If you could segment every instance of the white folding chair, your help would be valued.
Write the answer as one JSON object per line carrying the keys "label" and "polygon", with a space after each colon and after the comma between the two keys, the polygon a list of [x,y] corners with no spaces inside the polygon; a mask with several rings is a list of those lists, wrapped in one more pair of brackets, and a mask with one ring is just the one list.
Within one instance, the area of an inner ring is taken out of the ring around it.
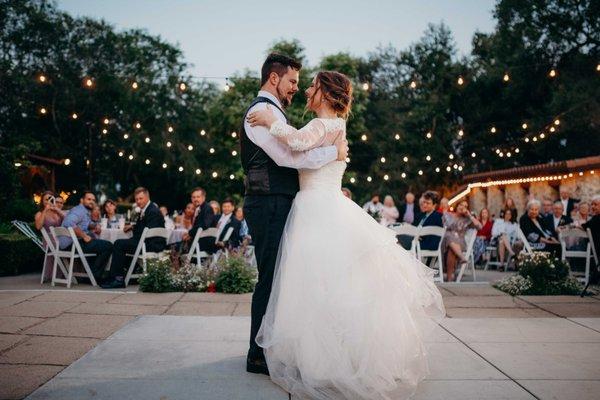
{"label": "white folding chair", "polygon": [[199,242],[201,238],[213,237],[216,243],[217,237],[218,229],[214,227],[205,230],[199,229],[196,234],[192,243],[190,250],[186,256],[191,263],[194,258],[197,260],[197,265],[201,265],[203,260],[211,257],[207,252],[200,249]]}
{"label": "white folding chair", "polygon": [[[438,276],[433,279],[438,282],[443,282],[443,257],[441,249],[443,239],[446,229],[445,227],[431,226],[427,226],[425,227],[420,227],[418,233],[416,251],[417,257],[421,262],[425,263],[426,259],[430,257],[429,267],[438,271]],[[439,242],[436,250],[429,250],[421,249],[420,242],[420,238],[424,236],[435,236],[439,237]]]}
{"label": "white folding chair", "polygon": [[463,255],[467,261],[466,263],[462,263],[457,279],[457,282],[460,282],[465,271],[465,269],[470,268],[472,271],[473,282],[476,280],[475,271],[475,266],[473,250],[474,245],[476,238],[477,230],[473,229],[469,229],[465,234],[466,249],[463,253]]}
{"label": "white folding chair", "polygon": [[[61,250],[57,244],[54,259],[52,282],[52,287],[57,283],[63,283],[67,285],[69,289],[74,276],[85,277],[87,276],[90,280],[93,286],[98,286],[87,261],[86,257],[95,257],[97,254],[89,253],[84,253],[76,236],[72,227],[67,228],[63,227],[50,227],[51,234],[54,241],[53,243],[59,243],[58,237],[67,237],[72,240],[72,244],[70,250]],[[57,272],[59,259],[67,258],[69,259],[69,263],[66,269],[65,279],[57,278]],[[80,260],[84,268],[85,272],[74,272],[74,263],[76,259]]]}
{"label": "white folding chair", "polygon": [[531,245],[528,241],[525,235],[521,229],[520,226],[517,230],[518,240],[522,241],[524,246],[522,251],[526,254],[533,254],[534,251]]}
{"label": "white folding chair", "polygon": [[43,245],[42,241],[37,234],[33,231],[28,223],[22,221],[16,220],[11,221],[13,226],[14,226],[22,233],[34,242],[41,250],[45,252],[45,249]]}
{"label": "white folding chair", "polygon": [[[486,250],[485,252],[486,258],[486,262],[484,268],[485,272],[489,266],[504,267],[506,272],[507,271],[513,256],[509,254],[506,254],[506,258],[504,262],[500,262],[499,257],[498,248],[499,244],[495,246],[491,245],[486,246]],[[514,235],[510,235],[509,242],[512,247],[516,239]],[[495,261],[491,260],[495,257]]]}
{"label": "white folding chair", "polygon": [[[564,262],[568,258],[585,258],[585,269],[583,277],[579,276],[582,274],[571,271],[572,275],[577,277],[577,279],[585,285],[589,282],[590,266],[592,256],[591,247],[592,247],[591,242],[586,231],[576,228],[569,229],[559,229],[559,239],[561,247],[561,258]],[[587,242],[585,250],[568,250],[566,242],[568,238],[572,238],[582,240],[586,240]]]}
{"label": "white folding chair", "polygon": [[[226,245],[223,249],[219,249],[213,254],[212,261],[212,265],[213,265],[218,262],[218,261],[223,255],[227,260],[229,256],[229,252],[227,247]],[[222,242],[226,244],[229,240],[235,228],[231,227],[225,232]],[[217,241],[218,243],[218,239],[217,237]]]}
{"label": "white folding chair", "polygon": [[246,260],[250,265],[251,266],[256,268],[257,267],[257,263],[255,253],[255,246],[251,245],[247,245],[244,254],[244,256]]}
{"label": "white folding chair", "polygon": [[[57,259],[57,264],[63,274],[64,278],[68,275],[67,270],[62,260],[56,254],[58,247],[58,243],[53,241],[51,238],[51,234],[48,233],[45,228],[42,228],[41,231],[43,239],[45,243],[45,252],[42,271],[41,275],[41,279],[40,283],[43,284],[47,265],[47,261],[48,257],[54,257],[54,259]],[[77,283],[76,279],[73,276],[73,282]]]}
{"label": "white folding chair", "polygon": [[407,236],[412,237],[410,251],[415,257],[417,252],[416,253],[417,244],[419,233],[419,228],[411,224],[405,223],[397,224],[387,226],[391,229],[396,232],[397,236]]}
{"label": "white folding chair", "polygon": [[596,247],[594,245],[594,239],[591,232],[590,228],[586,228],[588,229],[586,230],[589,241],[589,242],[591,245],[592,256],[593,256],[596,266],[597,268],[600,264],[599,263],[599,256],[596,251]]}
{"label": "white folding chair", "polygon": [[128,269],[124,282],[125,286],[127,286],[131,278],[137,278],[143,274],[133,274],[138,261],[141,261],[143,273],[146,273],[147,267],[147,260],[152,259],[156,259],[166,254],[166,251],[156,252],[150,252],[146,251],[146,247],[145,240],[151,238],[164,238],[166,243],[170,237],[170,233],[168,229],[159,227],[157,228],[150,228],[146,227],[143,231],[134,254],[125,254],[133,258]]}

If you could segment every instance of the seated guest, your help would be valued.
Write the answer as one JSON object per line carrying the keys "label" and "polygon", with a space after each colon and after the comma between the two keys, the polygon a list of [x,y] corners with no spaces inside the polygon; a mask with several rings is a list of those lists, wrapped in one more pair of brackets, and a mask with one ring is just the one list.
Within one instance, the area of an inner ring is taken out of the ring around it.
{"label": "seated guest", "polygon": [[541,213],[540,213],[543,218],[546,218],[552,215],[553,207],[553,203],[550,199],[546,198],[542,201],[542,209]]}
{"label": "seated guest", "polygon": [[590,229],[592,235],[593,241],[593,245],[596,251],[596,253],[600,258],[600,195],[597,195],[592,198],[591,205],[591,209],[592,217],[586,222],[581,225],[581,228],[585,230]]}
{"label": "seated guest", "polygon": [[573,222],[570,216],[564,214],[564,206],[560,201],[556,201],[553,205],[553,211],[551,215],[546,217],[544,221],[547,227],[551,228],[552,234],[558,240],[558,229],[565,226],[569,225]]}
{"label": "seated guest", "polygon": [[[56,199],[52,191],[46,191],[42,194],[39,210],[35,215],[34,220],[36,229],[40,230],[45,229],[49,236],[50,234],[50,227],[56,227],[61,226],[64,216],[56,204]],[[44,273],[44,280],[52,278],[54,260],[52,256],[48,256],[46,259]],[[45,249],[47,244],[44,238],[43,245]]]}
{"label": "seated guest", "polygon": [[343,195],[351,200],[352,200],[352,193],[348,188],[344,187],[343,186],[341,190],[343,194]]}
{"label": "seated guest", "polygon": [[209,204],[213,211],[213,214],[217,220],[220,217],[221,213],[221,208],[219,202],[215,200],[213,200],[209,202]]}
{"label": "seated guest", "polygon": [[389,194],[384,198],[384,202],[381,214],[381,218],[380,225],[387,226],[396,223],[399,215],[399,211],[395,206],[393,199]]}
{"label": "seated guest", "polygon": [[175,221],[176,226],[180,227],[189,231],[192,228],[193,224],[195,211],[196,209],[193,203],[189,202],[186,206],[181,215],[178,215]]}
{"label": "seated guest", "polygon": [[[140,214],[135,226],[125,225],[124,232],[132,231],[132,237],[127,239],[119,239],[114,242],[110,272],[110,281],[100,286],[106,289],[125,287],[124,278],[130,265],[126,254],[133,254],[137,248],[143,232],[145,228],[165,228],[165,220],[158,207],[155,203],[151,202],[149,192],[145,187],[138,187],[134,192],[134,198],[136,205],[141,209]],[[164,250],[166,246],[166,242],[164,238],[160,237],[154,237],[145,239],[146,252],[160,252]]]}
{"label": "seated guest", "polygon": [[520,228],[533,249],[547,251],[549,251],[560,254],[560,245],[558,241],[553,235],[553,228],[546,225],[545,221],[540,217],[540,209],[541,205],[539,201],[535,200],[530,200],[527,204],[526,209],[526,213],[520,218],[519,223]]}
{"label": "seated guest", "polygon": [[405,196],[405,202],[400,206],[399,213],[399,222],[405,222],[403,223],[413,224],[415,220],[420,220],[420,212],[414,203],[415,197],[413,193],[409,192]]}
{"label": "seated guest", "polygon": [[159,209],[161,213],[164,217],[168,217],[169,215],[168,208],[165,206],[160,206]]}
{"label": "seated guest", "polygon": [[518,225],[512,221],[512,212],[510,208],[505,210],[503,218],[499,218],[494,221],[491,233],[492,239],[491,243],[497,245],[498,256],[500,263],[504,264],[507,251],[511,257],[514,256],[516,251],[513,245],[517,237],[517,233]]}
{"label": "seated guest", "polygon": [[90,217],[92,221],[95,225],[100,225],[101,215],[101,210],[99,205],[95,204],[94,205],[90,213]]}
{"label": "seated guest", "polygon": [[370,201],[366,202],[363,206],[363,209],[372,216],[375,217],[379,221],[381,214],[383,206],[380,201],[380,199],[379,194],[373,194]]}
{"label": "seated guest", "polygon": [[440,201],[437,211],[441,214],[445,213],[445,212],[449,211],[449,199],[445,197],[443,197]]}
{"label": "seated guest", "polygon": [[118,217],[116,213],[116,208],[117,208],[116,204],[113,200],[109,199],[105,201],[102,207],[104,218],[107,218],[107,225],[109,228],[118,226]]}
{"label": "seated guest", "polygon": [[[101,280],[103,272],[110,257],[113,246],[108,240],[97,239],[101,232],[101,226],[93,223],[91,217],[91,213],[95,206],[95,195],[89,191],[84,191],[80,199],[80,204],[70,210],[62,222],[62,226],[67,228],[72,227],[75,234],[84,253],[92,254],[96,254],[93,263],[90,263],[91,272],[96,280]],[[60,249],[68,249],[73,244],[71,238],[63,236],[59,238],[59,245]]]}
{"label": "seated guest", "polygon": [[244,245],[248,245],[250,243],[251,239],[249,229],[244,217],[243,208],[238,206],[234,212],[235,219],[236,218],[241,223],[240,232],[241,233],[239,233]]}
{"label": "seated guest", "polygon": [[446,232],[444,237],[442,254],[445,254],[445,264],[447,272],[447,280],[451,282],[455,280],[454,272],[459,264],[467,262],[467,260],[463,254],[466,248],[465,236],[468,229],[481,229],[482,225],[469,211],[467,200],[462,200],[457,204],[455,212],[447,212],[443,214],[443,221],[446,228]]}
{"label": "seated guest", "polygon": [[[183,235],[183,239],[187,244],[189,246],[197,233],[198,229],[206,230],[206,229],[217,226],[213,209],[206,201],[206,191],[199,187],[192,190],[191,195],[191,201],[195,208],[192,223],[192,228],[187,233]],[[214,249],[215,239],[207,236],[206,238],[201,238],[199,243],[200,247],[203,251],[207,251]]]}
{"label": "seated guest", "polygon": [[[231,228],[233,228],[233,232],[228,240],[228,244],[232,247],[239,247],[241,240],[240,232],[241,226],[241,221],[240,221],[234,217],[233,213],[235,206],[232,199],[228,198],[221,203],[222,214],[219,218],[217,224],[217,237],[218,239],[216,245],[219,249],[225,247],[224,238],[227,232]],[[217,251],[214,248],[212,252]]]}
{"label": "seated guest", "polygon": [[508,196],[505,200],[504,204],[500,213],[500,218],[503,218],[504,213],[506,209],[510,209],[511,210],[511,214],[513,219],[512,222],[516,222],[517,220],[517,210],[514,202],[512,198]]}
{"label": "seated guest", "polygon": [[580,202],[577,210],[574,214],[573,222],[574,226],[580,227],[583,224],[591,219],[592,217],[590,214],[590,204],[587,202]]}
{"label": "seated guest", "polygon": [[490,244],[493,221],[490,217],[489,211],[487,208],[483,208],[479,214],[479,220],[482,225],[481,229],[477,231],[477,234],[473,249],[474,257],[474,261],[477,263],[479,259],[485,252],[486,247]]}
{"label": "seated guest", "polygon": [[[419,202],[420,206],[420,219],[413,222],[413,225],[419,227],[434,226],[443,227],[442,218],[442,214],[437,211],[436,208],[438,200],[438,196],[436,192],[432,191],[426,191],[421,197]],[[426,235],[424,236],[419,236],[420,248],[424,250],[436,250],[439,245],[440,239],[438,236]]]}

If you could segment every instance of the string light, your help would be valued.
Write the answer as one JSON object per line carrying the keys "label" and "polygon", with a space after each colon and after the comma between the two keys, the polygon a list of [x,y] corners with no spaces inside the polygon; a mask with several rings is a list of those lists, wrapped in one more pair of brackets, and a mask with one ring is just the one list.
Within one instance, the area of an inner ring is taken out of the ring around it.
{"label": "string light", "polygon": [[137,90],[139,86],[137,82],[135,81],[133,81],[131,85],[132,89]]}
{"label": "string light", "polygon": [[362,84],[362,88],[364,91],[368,91],[369,89],[369,83],[366,82]]}
{"label": "string light", "polygon": [[351,183],[355,183],[356,181],[357,180],[353,177],[351,177],[350,180]]}
{"label": "string light", "polygon": [[464,135],[464,131],[461,129],[458,131],[458,135],[461,137]]}
{"label": "string light", "polygon": [[464,83],[464,79],[461,77],[463,76],[459,76],[457,80],[457,84],[460,86],[462,86]]}
{"label": "string light", "polygon": [[521,152],[520,151],[520,149],[519,148],[515,148],[514,152],[517,153]]}
{"label": "string light", "polygon": [[426,139],[431,139],[432,135],[431,132],[427,132],[426,136],[428,138]]}
{"label": "string light", "polygon": [[450,160],[454,159],[454,155],[453,154],[449,154],[449,158]]}
{"label": "string light", "polygon": [[149,165],[150,164],[150,160],[148,159],[146,159],[145,162],[146,165]]}
{"label": "string light", "polygon": [[237,133],[236,132],[232,132],[231,135],[234,139],[235,138],[237,137]]}
{"label": "string light", "polygon": [[458,168],[459,171],[462,171],[463,169],[462,165],[461,167],[460,165]]}
{"label": "string light", "polygon": [[218,173],[215,171],[213,171],[211,175],[212,175],[213,178],[217,178],[218,177]]}
{"label": "string light", "polygon": [[87,88],[92,88],[93,86],[93,80],[90,78],[85,78],[84,81],[84,86]]}
{"label": "string light", "polygon": [[529,138],[525,138],[524,140],[527,144],[530,140]]}
{"label": "string light", "polygon": [[542,139],[545,138],[545,134],[543,133],[542,133],[538,136]]}
{"label": "string light", "polygon": [[109,120],[109,119],[105,117],[103,120],[103,123],[106,125],[108,125],[110,121]]}
{"label": "string light", "polygon": [[72,119],[76,120],[78,117],[79,116],[75,113],[73,113],[71,117],[72,117]]}
{"label": "string light", "polygon": [[170,134],[171,133],[174,131],[174,128],[171,126],[168,126],[167,130]]}
{"label": "string light", "polygon": [[447,166],[446,169],[447,172],[450,172],[451,171],[451,167],[449,166]]}
{"label": "string light", "polygon": [[549,129],[549,131],[552,133],[556,131],[554,130],[556,130],[554,126],[551,126]]}
{"label": "string light", "polygon": [[404,178],[406,178],[406,173],[402,172],[404,173],[401,173],[401,177]]}
{"label": "string light", "polygon": [[400,140],[400,135],[398,134],[396,134],[394,138],[397,140]]}
{"label": "string light", "polygon": [[409,157],[405,156],[404,155],[403,160],[406,164],[408,162],[408,158]]}
{"label": "string light", "polygon": [[440,172],[440,168],[438,167],[436,167],[435,170],[436,173],[439,173]]}
{"label": "string light", "polygon": [[554,125],[556,125],[556,126],[560,125],[560,121],[561,120],[558,119],[554,120]]}
{"label": "string light", "polygon": [[45,107],[41,107],[39,111],[41,114],[45,115],[47,113],[47,109]]}
{"label": "string light", "polygon": [[415,82],[414,80],[410,82],[410,87],[411,89],[415,89],[417,86],[416,80]]}
{"label": "string light", "polygon": [[169,149],[172,145],[173,144],[169,141],[168,142],[167,140],[166,145]]}
{"label": "string light", "polygon": [[386,161],[385,157],[381,157],[380,160],[381,163],[385,163]]}
{"label": "string light", "polygon": [[195,172],[197,175],[201,174],[201,170],[200,169],[196,169]]}
{"label": "string light", "polygon": [[215,149],[211,147],[209,150],[210,155],[211,154],[214,154],[215,153]]}
{"label": "string light", "polygon": [[187,149],[190,151],[194,150],[193,149],[193,146],[192,145],[188,145]]}
{"label": "string light", "polygon": [[549,73],[549,76],[552,78],[556,77],[557,73],[555,69],[551,69]]}
{"label": "string light", "polygon": [[429,155],[427,155],[426,158],[427,161],[430,161],[431,160],[431,156]]}
{"label": "string light", "polygon": [[47,81],[47,77],[45,75],[41,74],[40,74],[38,78],[39,82],[44,83]]}
{"label": "string light", "polygon": [[231,179],[229,180],[234,180],[235,178],[234,174],[230,174],[229,178]]}
{"label": "string light", "polygon": [[476,157],[476,153],[474,152],[472,152],[471,155],[472,158],[475,158]]}
{"label": "string light", "polygon": [[102,133],[105,134],[109,133],[108,132],[108,131],[105,127],[103,130],[102,128]]}
{"label": "string light", "polygon": [[187,85],[183,82],[182,81],[179,85],[179,89],[182,91],[185,91],[187,89]]}
{"label": "string light", "polygon": [[66,158],[63,162],[65,166],[66,166],[70,165],[71,161],[69,158]]}
{"label": "string light", "polygon": [[21,167],[22,165],[23,164],[19,162],[15,162],[14,165],[16,167]]}
{"label": "string light", "polygon": [[201,130],[200,133],[201,136],[205,136],[206,134],[205,130]]}
{"label": "string light", "polygon": [[178,170],[179,172],[183,172],[184,168],[181,166],[179,166]]}
{"label": "string light", "polygon": [[419,170],[418,173],[418,175],[423,175],[423,171],[421,170]]}
{"label": "string light", "polygon": [[139,129],[137,130],[141,129],[141,123],[137,122],[134,124],[135,129]]}
{"label": "string light", "polygon": [[125,133],[123,136],[124,139],[128,139],[129,138],[129,134]]}
{"label": "string light", "polygon": [[492,133],[496,133],[497,131],[495,127],[493,125],[490,129],[491,134]]}
{"label": "string light", "polygon": [[524,129],[524,130],[528,128],[528,124],[527,123],[523,123],[522,125],[522,129]]}
{"label": "string light", "polygon": [[389,180],[389,175],[385,174],[383,178],[385,181]]}
{"label": "string light", "polygon": [[372,179],[369,175],[367,178],[368,183],[369,182],[373,181],[372,180]]}
{"label": "string light", "polygon": [[364,134],[361,136],[361,140],[363,141],[367,141],[367,136],[368,135]]}
{"label": "string light", "polygon": [[456,164],[454,164],[453,167],[454,169],[458,169],[458,165]]}
{"label": "string light", "polygon": [[123,151],[119,151],[118,154],[119,157],[123,157],[124,154]]}
{"label": "string light", "polygon": [[596,70],[598,72],[600,72],[600,62],[598,65],[597,63]]}
{"label": "string light", "polygon": [[133,155],[129,155],[128,158],[129,160],[133,160],[134,156]]}
{"label": "string light", "polygon": [[163,169],[166,169],[167,168],[167,164],[165,163],[163,163],[162,166]]}
{"label": "string light", "polygon": [[351,161],[349,157],[346,157],[345,161],[346,163],[350,163],[350,161]]}
{"label": "string light", "polygon": [[238,154],[236,150],[234,150],[231,152],[232,156],[237,156],[237,154]]}
{"label": "string light", "polygon": [[531,139],[535,142],[537,142],[537,140],[538,140],[536,136],[535,136]]}
{"label": "string light", "polygon": [[145,140],[146,143],[149,143],[150,141],[150,137],[146,137]]}
{"label": "string light", "polygon": [[508,82],[510,79],[510,77],[508,73],[505,73],[503,77],[503,81],[506,82]]}

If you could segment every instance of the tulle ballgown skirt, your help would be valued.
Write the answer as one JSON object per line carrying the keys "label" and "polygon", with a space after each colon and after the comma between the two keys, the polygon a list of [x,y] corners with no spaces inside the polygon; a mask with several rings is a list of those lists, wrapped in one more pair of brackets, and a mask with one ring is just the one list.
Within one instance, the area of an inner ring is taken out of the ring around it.
{"label": "tulle ballgown skirt", "polygon": [[264,350],[272,380],[296,397],[311,399],[406,399],[414,393],[417,385],[428,373],[426,358],[425,336],[445,314],[441,295],[433,282],[433,272],[397,244],[394,232],[380,225],[352,201],[343,196],[339,190],[302,190],[297,194],[286,224],[279,252],[277,268],[268,307],[256,341]]}

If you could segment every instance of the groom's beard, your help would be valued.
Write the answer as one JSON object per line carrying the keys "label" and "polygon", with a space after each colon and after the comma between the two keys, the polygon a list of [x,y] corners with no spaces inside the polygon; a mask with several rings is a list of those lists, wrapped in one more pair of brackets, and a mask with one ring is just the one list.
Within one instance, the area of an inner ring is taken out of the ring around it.
{"label": "groom's beard", "polygon": [[287,96],[288,94],[280,90],[280,86],[278,84],[277,89],[277,93],[281,104],[284,109],[288,107],[291,103],[291,101]]}

